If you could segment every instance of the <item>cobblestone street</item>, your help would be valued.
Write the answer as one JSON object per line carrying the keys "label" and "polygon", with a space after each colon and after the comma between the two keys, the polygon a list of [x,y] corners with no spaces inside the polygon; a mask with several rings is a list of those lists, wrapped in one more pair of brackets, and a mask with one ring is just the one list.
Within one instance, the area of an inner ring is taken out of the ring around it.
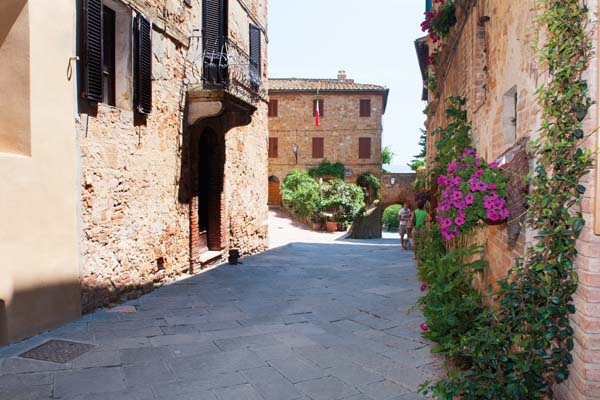
{"label": "cobblestone street", "polygon": [[[411,252],[402,252],[395,236],[369,241],[342,240],[338,235],[307,231],[271,211],[272,248],[262,254],[245,258],[242,265],[225,265],[163,288],[112,310],[100,310],[66,326],[0,350],[0,399],[86,399],[252,400],[417,399],[417,387],[435,372],[434,359],[419,336],[419,313],[406,314],[420,294]],[[52,338],[76,341],[95,345],[91,351],[66,364],[29,360],[18,355]]]}

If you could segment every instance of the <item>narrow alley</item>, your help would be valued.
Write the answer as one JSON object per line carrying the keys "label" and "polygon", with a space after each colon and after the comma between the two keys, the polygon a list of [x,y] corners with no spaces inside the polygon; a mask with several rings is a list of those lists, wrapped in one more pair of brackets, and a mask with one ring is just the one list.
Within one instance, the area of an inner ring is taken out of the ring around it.
{"label": "narrow alley", "polygon": [[[273,210],[270,216],[272,248],[260,255],[243,258],[243,264],[222,266],[162,288],[148,295],[115,308],[99,310],[63,327],[0,350],[0,399],[94,399],[249,400],[418,399],[417,387],[434,373],[436,363],[427,345],[420,339],[418,311],[408,315],[407,310],[414,305],[420,292],[411,252],[403,252],[394,235],[371,241],[343,240],[339,234],[315,233],[294,224]],[[91,350],[65,364],[26,359],[19,355],[51,339],[73,341],[92,345]]]}

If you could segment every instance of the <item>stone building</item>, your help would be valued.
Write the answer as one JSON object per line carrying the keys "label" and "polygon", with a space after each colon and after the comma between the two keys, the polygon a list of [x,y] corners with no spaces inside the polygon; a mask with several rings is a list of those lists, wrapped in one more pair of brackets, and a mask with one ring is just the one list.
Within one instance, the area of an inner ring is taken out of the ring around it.
{"label": "stone building", "polygon": [[[382,120],[386,108],[389,89],[378,85],[355,83],[353,79],[349,79],[344,71],[340,71],[337,79],[268,79],[269,100],[269,204],[279,204],[279,184],[289,172],[295,169],[305,170],[314,167],[324,160],[343,163],[346,169],[346,181],[356,182],[357,177],[367,171],[381,177],[381,154]],[[316,124],[317,100],[319,111],[319,125]]]}
{"label": "stone building", "polygon": [[[473,128],[472,135],[477,152],[489,162],[498,160],[518,178],[508,184],[515,197],[523,199],[528,188],[520,183],[528,172],[530,163],[525,148],[526,141],[537,138],[541,115],[535,93],[537,88],[548,79],[548,72],[538,61],[538,56],[533,53],[535,29],[531,26],[536,14],[534,1],[511,2],[503,0],[455,0],[457,21],[443,42],[435,44],[426,38],[417,39],[416,46],[424,80],[433,73],[437,84],[429,90],[424,88],[423,99],[428,101],[426,125],[429,131],[445,124],[445,110],[449,96],[464,96],[467,100],[468,116]],[[600,391],[600,307],[600,198],[597,193],[599,173],[597,169],[582,182],[588,188],[581,206],[587,223],[578,242],[579,257],[577,263],[580,282],[575,298],[577,312],[573,317],[575,336],[574,360],[569,381],[557,389],[563,399],[595,399]],[[493,283],[504,277],[516,258],[524,256],[525,246],[533,241],[534,232],[520,227],[521,218],[508,225],[488,226],[483,234],[486,252],[485,257],[491,263],[485,279]],[[591,110],[585,123],[586,132],[593,132],[585,142],[585,146],[596,150],[598,135],[598,108],[596,104]],[[600,87],[598,83],[598,58],[594,57],[587,77],[593,98],[598,99]],[[435,137],[429,136],[427,153],[429,166],[435,156]],[[427,59],[439,47],[436,65],[427,67]],[[597,0],[587,1],[591,15],[598,10]],[[597,37],[593,46],[597,48]]]}
{"label": "stone building", "polygon": [[[3,223],[0,244],[5,260],[0,269],[0,343],[19,339],[77,317],[81,312],[139,295],[180,275],[197,271],[212,260],[219,260],[229,248],[238,248],[242,254],[257,252],[267,247],[267,192],[263,180],[267,175],[267,93],[263,86],[267,75],[267,1],[260,0],[86,0],[59,3],[36,0],[10,0],[0,5],[0,91],[9,90],[12,106],[0,107],[0,174],[4,176],[0,212]],[[56,25],[43,22],[50,15]]]}

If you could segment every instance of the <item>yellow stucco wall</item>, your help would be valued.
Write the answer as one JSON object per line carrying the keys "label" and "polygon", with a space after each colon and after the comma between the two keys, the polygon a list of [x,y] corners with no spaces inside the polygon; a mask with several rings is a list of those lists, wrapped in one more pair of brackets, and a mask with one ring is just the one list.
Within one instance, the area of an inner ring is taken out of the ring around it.
{"label": "yellow stucco wall", "polygon": [[[0,7],[0,27],[8,27],[22,33],[20,45],[13,48],[9,57],[3,58],[0,77],[7,69],[26,64],[25,72],[12,77],[12,87],[22,89],[13,91],[12,103],[29,104],[27,116],[22,115],[12,130],[6,131],[6,135],[19,136],[24,131],[30,144],[30,151],[10,151],[6,148],[0,148],[0,297],[0,344],[7,341],[13,342],[73,319],[80,315],[77,212],[78,202],[78,163],[76,131],[73,123],[74,103],[74,80],[67,81],[66,71],[69,58],[74,52],[75,1],[19,0],[2,0]],[[3,38],[0,30],[0,49],[9,33]],[[4,11],[19,7],[19,14]]]}

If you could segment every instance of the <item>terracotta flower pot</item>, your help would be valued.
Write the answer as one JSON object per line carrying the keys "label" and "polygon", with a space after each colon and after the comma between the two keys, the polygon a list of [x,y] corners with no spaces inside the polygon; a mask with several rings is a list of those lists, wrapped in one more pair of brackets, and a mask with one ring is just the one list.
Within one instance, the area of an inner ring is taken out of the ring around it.
{"label": "terracotta flower pot", "polygon": [[337,223],[334,221],[327,221],[326,224],[326,231],[330,233],[335,232],[336,232],[337,228]]}

